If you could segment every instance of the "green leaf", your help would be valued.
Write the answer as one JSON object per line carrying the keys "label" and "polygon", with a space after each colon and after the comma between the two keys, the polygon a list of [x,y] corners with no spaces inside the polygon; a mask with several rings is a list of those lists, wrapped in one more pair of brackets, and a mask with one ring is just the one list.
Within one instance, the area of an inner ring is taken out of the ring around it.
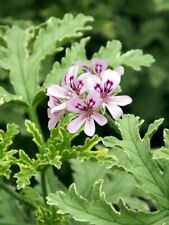
{"label": "green leaf", "polygon": [[[22,96],[22,101],[28,105],[30,105],[34,102],[37,102],[37,99],[33,99],[38,97],[42,98],[42,93],[45,88],[40,87],[39,83],[40,83],[39,75],[42,61],[46,59],[46,57],[50,56],[62,50],[63,50],[63,45],[68,42],[75,38],[81,37],[83,32],[84,32],[92,28],[85,24],[93,20],[91,17],[80,14],[75,17],[69,14],[62,19],[51,18],[45,23],[37,28],[32,28],[32,34],[30,28],[27,30],[22,29],[15,25],[10,29],[8,29],[5,35],[4,39],[6,43],[6,47],[1,46],[0,53],[0,67],[10,71],[10,81],[14,88],[16,96],[15,97],[11,95],[10,97],[18,98],[18,96]],[[1,89],[2,91],[2,95],[6,95],[8,94]],[[6,100],[4,97],[3,102]]]}
{"label": "green leaf", "polygon": [[163,123],[164,119],[157,119],[159,120],[155,120],[152,124],[150,124],[147,131],[145,135],[146,136],[150,139],[151,139],[154,133],[158,130],[159,126]]}
{"label": "green leaf", "polygon": [[21,101],[22,103],[22,96],[18,96],[13,94],[11,94],[4,89],[5,88],[0,87],[0,105],[5,104],[3,103],[7,102],[5,103],[13,101],[19,101],[17,102]]}
{"label": "green leaf", "polygon": [[33,136],[33,140],[39,148],[39,149],[42,148],[43,145],[43,141],[42,136],[39,132],[39,131],[36,127],[34,123],[29,120],[25,120],[25,125],[28,132]]}
{"label": "green leaf", "polygon": [[[135,209],[143,209],[148,211],[148,206],[142,201],[138,198],[137,199],[136,186],[136,182],[132,175],[128,174],[127,173],[127,172],[119,168],[112,167],[112,168],[107,164],[99,165],[99,163],[95,161],[88,160],[88,161],[83,162],[76,160],[71,160],[71,167],[73,171],[73,176],[78,192],[86,198],[89,198],[94,184],[97,180],[102,179],[104,180],[103,186],[103,190],[106,194],[106,199],[116,205],[119,199],[119,198],[123,198],[124,201],[131,207]],[[140,197],[141,195],[137,196]]]}
{"label": "green leaf", "polygon": [[164,137],[164,143],[165,145],[159,149],[154,151],[154,154],[153,155],[155,159],[162,159],[169,160],[169,129],[164,129],[163,135]]}
{"label": "green leaf", "polygon": [[38,172],[38,162],[37,164],[36,160],[29,158],[29,156],[22,150],[20,150],[19,153],[19,158],[17,162],[18,165],[20,169],[20,172],[16,173],[14,176],[17,180],[17,187],[18,189],[25,188],[26,185],[30,185],[30,178],[33,176],[37,176]]}
{"label": "green leaf", "polygon": [[124,151],[128,154],[130,162],[130,167],[126,169],[128,169],[135,177],[138,183],[139,187],[149,195],[157,208],[160,209],[168,209],[169,202],[168,198],[169,194],[168,185],[169,185],[168,174],[167,175],[168,167],[166,172],[162,172],[156,163],[153,159],[151,152],[150,145],[150,141],[147,134],[142,140],[139,134],[139,127],[143,121],[140,121],[138,117],[134,117],[133,115],[125,115],[122,119],[118,120],[117,124],[119,128],[123,140],[120,140],[113,138],[112,142],[114,146],[118,146]]}
{"label": "green leaf", "polygon": [[2,130],[0,130],[0,176],[4,176],[9,179],[11,171],[10,169],[11,165],[15,162],[15,157],[13,155],[17,153],[17,150],[14,150],[12,149],[8,151],[8,147],[12,144],[12,140],[14,137],[18,132],[18,126],[15,124],[7,124],[7,131],[5,132]]}
{"label": "green leaf", "polygon": [[88,38],[84,38],[78,43],[74,43],[71,47],[66,49],[66,54],[64,58],[62,58],[61,63],[55,62],[54,66],[53,64],[53,68],[51,71],[47,76],[43,86],[46,88],[51,84],[58,83],[59,83],[65,74],[68,68],[75,62],[81,60],[83,61],[86,60],[86,53],[85,48],[86,42],[90,39]]}
{"label": "green leaf", "polygon": [[49,205],[53,205],[58,207],[58,213],[63,214],[70,214],[75,220],[84,222],[88,222],[92,225],[132,225],[161,225],[167,223],[169,218],[169,215],[166,214],[166,212],[147,213],[138,211],[130,210],[120,200],[118,206],[120,210],[120,213],[116,211],[112,204],[106,201],[105,197],[105,193],[101,191],[101,182],[97,182],[94,186],[92,194],[90,201],[86,199],[77,192],[75,185],[71,185],[69,193],[60,192],[56,192],[56,194],[50,194],[47,198]]}
{"label": "green leaf", "polygon": [[131,50],[123,54],[121,54],[121,50],[122,46],[121,42],[116,40],[114,40],[112,41],[107,43],[106,47],[101,47],[98,53],[95,53],[94,56],[95,57],[103,59],[107,59],[112,67],[115,67],[121,65],[126,65],[133,68],[135,70],[140,70],[141,68],[141,66],[145,66],[149,67],[154,61],[154,59],[151,55],[147,54],[143,54],[142,50],[139,49]]}

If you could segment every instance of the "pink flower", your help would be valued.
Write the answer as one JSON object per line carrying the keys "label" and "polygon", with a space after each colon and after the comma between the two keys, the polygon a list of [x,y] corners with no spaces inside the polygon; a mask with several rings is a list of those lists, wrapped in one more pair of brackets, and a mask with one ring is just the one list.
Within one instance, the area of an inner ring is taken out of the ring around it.
{"label": "pink flower", "polygon": [[67,110],[71,112],[79,114],[78,115],[78,117],[69,123],[67,128],[70,133],[74,133],[78,131],[84,123],[84,132],[89,136],[90,136],[94,135],[95,131],[95,125],[94,121],[95,121],[101,126],[105,125],[107,123],[107,119],[104,116],[97,112],[99,109],[102,103],[100,97],[97,93],[98,92],[91,92],[87,97],[86,101],[84,101],[81,99],[77,97],[70,100],[67,104]]}
{"label": "pink flower", "polygon": [[48,104],[49,108],[47,109],[48,119],[49,117],[48,126],[49,130],[53,129],[56,125],[62,116],[64,114],[65,110],[61,110],[57,112],[53,112],[52,114],[51,110],[52,108],[59,104],[60,104],[59,99],[56,98],[51,96],[49,99]]}
{"label": "pink flower", "polygon": [[132,100],[129,96],[125,95],[119,96],[113,96],[114,91],[115,91],[118,86],[120,82],[121,78],[117,72],[113,70],[108,69],[103,73],[102,74],[101,79],[95,76],[90,76],[92,77],[88,78],[88,86],[90,91],[97,91],[102,99],[103,107],[105,107],[107,108],[114,119],[117,119],[123,115],[123,111],[122,110],[119,106],[124,106],[129,104],[133,101]]}
{"label": "pink flower", "polygon": [[87,72],[93,74],[99,75],[106,70],[108,66],[108,62],[107,60],[103,60],[94,58],[94,59],[91,60],[91,65],[84,64],[80,62],[79,64],[82,69]]}
{"label": "pink flower", "polygon": [[57,112],[66,108],[66,103],[70,98],[74,96],[78,96],[82,94],[86,89],[86,79],[88,75],[87,74],[83,74],[76,78],[78,73],[78,66],[74,66],[70,67],[67,73],[62,82],[62,86],[56,85],[52,85],[48,87],[47,94],[48,96],[52,96],[58,99],[59,99],[60,103],[52,107],[51,111],[52,113]]}
{"label": "pink flower", "polygon": [[[99,76],[101,76],[106,70],[108,66],[108,62],[109,61],[105,60],[95,58],[91,60],[91,65],[84,64],[80,62],[78,63],[79,65],[84,71],[89,73],[90,74],[95,74]],[[121,76],[124,74],[124,68],[121,66],[117,66],[119,67],[116,67],[113,71],[117,73]]]}

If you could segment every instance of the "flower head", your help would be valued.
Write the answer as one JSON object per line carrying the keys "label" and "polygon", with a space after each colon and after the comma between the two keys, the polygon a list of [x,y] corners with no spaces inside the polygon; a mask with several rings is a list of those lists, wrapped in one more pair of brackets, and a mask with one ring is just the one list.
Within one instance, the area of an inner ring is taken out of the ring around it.
{"label": "flower head", "polygon": [[[119,96],[115,96],[121,80],[121,76],[124,74],[124,69],[121,65],[112,70],[107,68],[108,66],[108,60],[96,59],[96,58],[91,60],[91,65],[84,64],[82,63],[78,63],[72,66],[67,70],[66,74],[61,82],[61,85],[51,84],[47,90],[47,95],[49,96],[48,107],[48,114],[49,120],[48,125],[49,129],[54,128],[57,123],[64,114],[70,112],[75,114],[75,118],[68,124],[67,128],[70,133],[74,133],[78,131],[83,125],[84,131],[88,136],[92,136],[95,132],[95,121],[101,126],[105,125],[107,121],[106,117],[100,113],[101,108],[105,108],[106,107],[114,119],[118,119],[123,113],[123,112],[120,106],[124,106],[131,103],[132,99],[126,95]],[[83,70],[83,74],[79,70],[79,66]]]}

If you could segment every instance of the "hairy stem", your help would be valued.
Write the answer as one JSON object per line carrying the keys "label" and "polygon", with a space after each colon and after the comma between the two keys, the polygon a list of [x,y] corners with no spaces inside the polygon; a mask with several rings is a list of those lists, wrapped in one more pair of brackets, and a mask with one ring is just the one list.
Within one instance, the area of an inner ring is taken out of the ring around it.
{"label": "hairy stem", "polygon": [[21,195],[12,190],[12,188],[11,188],[1,180],[0,183],[0,188],[1,188],[6,192],[16,199],[20,202],[27,206],[33,210],[35,209],[34,205],[33,205],[25,200]]}
{"label": "hairy stem", "polygon": [[108,121],[108,123],[113,130],[120,136],[121,136],[121,135],[115,123],[115,122],[107,112],[105,112],[105,115]]}

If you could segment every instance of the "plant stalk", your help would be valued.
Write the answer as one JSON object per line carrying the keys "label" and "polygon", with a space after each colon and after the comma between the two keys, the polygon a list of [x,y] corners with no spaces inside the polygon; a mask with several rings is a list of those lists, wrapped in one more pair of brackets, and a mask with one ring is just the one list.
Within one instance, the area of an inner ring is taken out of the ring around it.
{"label": "plant stalk", "polygon": [[1,180],[0,183],[0,188],[1,188],[10,195],[16,199],[20,202],[27,206],[33,210],[35,209],[34,205],[33,205],[27,201],[22,197],[21,196],[20,194],[19,194],[14,191]]}

